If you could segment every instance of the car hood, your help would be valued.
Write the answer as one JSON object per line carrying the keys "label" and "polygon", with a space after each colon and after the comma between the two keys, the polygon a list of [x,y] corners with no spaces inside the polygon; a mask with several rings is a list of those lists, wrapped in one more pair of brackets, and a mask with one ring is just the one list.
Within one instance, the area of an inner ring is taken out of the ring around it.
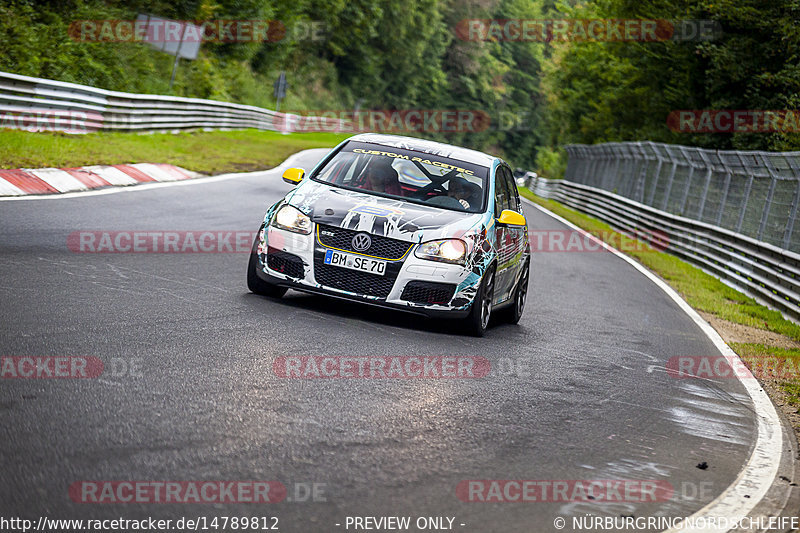
{"label": "car hood", "polygon": [[307,215],[316,223],[370,233],[411,242],[420,242],[441,238],[462,236],[482,221],[485,215],[478,213],[465,213],[388,198],[336,187],[306,179],[291,193],[287,196],[287,202]]}

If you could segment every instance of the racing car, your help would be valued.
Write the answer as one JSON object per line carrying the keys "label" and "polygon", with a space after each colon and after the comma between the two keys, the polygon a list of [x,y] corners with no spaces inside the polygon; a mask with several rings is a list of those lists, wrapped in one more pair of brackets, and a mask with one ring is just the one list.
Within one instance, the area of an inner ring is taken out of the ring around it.
{"label": "racing car", "polygon": [[530,269],[530,251],[526,221],[512,171],[502,159],[481,152],[426,140],[384,134],[359,134],[340,143],[309,172],[295,167],[283,172],[283,180],[296,186],[267,210],[251,249],[247,275],[248,288],[254,293],[279,298],[290,289],[348,299],[434,317],[451,318],[462,325],[465,332],[483,337],[493,313],[512,323],[518,323],[525,309]]}

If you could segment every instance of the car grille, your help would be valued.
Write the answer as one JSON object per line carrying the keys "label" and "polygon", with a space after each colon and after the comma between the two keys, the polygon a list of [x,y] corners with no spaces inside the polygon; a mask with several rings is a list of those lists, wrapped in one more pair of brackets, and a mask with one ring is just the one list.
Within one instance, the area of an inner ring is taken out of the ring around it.
{"label": "car grille", "polygon": [[293,254],[269,247],[267,255],[267,265],[271,270],[282,273],[290,277],[299,279],[304,277],[303,262],[301,258]]}
{"label": "car grille", "polygon": [[415,303],[424,304],[446,304],[452,299],[457,285],[452,284],[421,281],[411,281],[405,287],[400,299]]}
{"label": "car grille", "polygon": [[413,244],[405,241],[390,238],[369,233],[372,243],[369,249],[357,252],[352,249],[352,240],[355,235],[364,232],[340,228],[333,226],[318,224],[318,238],[320,243],[325,246],[359,254],[390,260],[399,260],[407,253]]}
{"label": "car grille", "polygon": [[324,264],[323,258],[315,258],[314,270],[316,282],[327,287],[343,290],[363,295],[386,298],[393,287],[397,274],[387,271],[386,275],[382,276]]}

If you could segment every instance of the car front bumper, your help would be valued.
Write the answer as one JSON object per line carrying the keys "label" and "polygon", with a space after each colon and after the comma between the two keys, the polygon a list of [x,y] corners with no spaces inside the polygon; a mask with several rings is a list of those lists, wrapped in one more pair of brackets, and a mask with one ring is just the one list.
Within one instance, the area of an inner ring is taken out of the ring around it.
{"label": "car front bumper", "polygon": [[[302,235],[273,227],[268,227],[259,234],[257,275],[269,283],[305,292],[320,294],[431,317],[463,318],[468,314],[481,278],[462,266],[430,261],[414,257],[415,244],[403,258],[388,262],[385,277],[363,273],[353,273],[345,269],[321,264],[321,259],[329,248],[321,243],[314,230],[310,235]],[[422,283],[425,287],[447,286],[452,287],[452,297],[445,303],[421,303],[404,299],[406,286],[415,281],[417,287]],[[386,296],[376,296],[359,292],[346,285],[347,275],[360,282],[365,279],[383,284]],[[319,282],[315,272],[317,268],[339,273],[344,277],[338,288]],[[272,254],[269,261],[267,254]]]}

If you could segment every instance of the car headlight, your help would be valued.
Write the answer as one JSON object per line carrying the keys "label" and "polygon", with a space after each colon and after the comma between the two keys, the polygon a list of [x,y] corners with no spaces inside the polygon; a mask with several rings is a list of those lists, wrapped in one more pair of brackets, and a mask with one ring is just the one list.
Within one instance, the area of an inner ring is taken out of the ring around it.
{"label": "car headlight", "polygon": [[415,256],[422,259],[458,264],[464,264],[466,255],[467,247],[464,241],[457,239],[445,239],[425,242],[419,245],[415,252]]}
{"label": "car headlight", "polygon": [[312,225],[310,218],[294,207],[289,205],[285,205],[277,211],[272,220],[272,226],[280,228],[289,231],[301,234],[307,234],[311,233]]}

